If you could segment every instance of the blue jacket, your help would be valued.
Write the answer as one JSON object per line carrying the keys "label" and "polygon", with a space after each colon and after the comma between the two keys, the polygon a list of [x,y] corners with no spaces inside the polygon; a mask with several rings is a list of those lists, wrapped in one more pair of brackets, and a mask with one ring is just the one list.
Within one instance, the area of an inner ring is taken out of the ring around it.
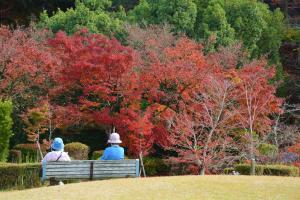
{"label": "blue jacket", "polygon": [[101,158],[100,156],[100,160],[123,160],[124,158],[124,149],[121,147],[117,145],[112,145],[112,146],[105,149],[103,154]]}

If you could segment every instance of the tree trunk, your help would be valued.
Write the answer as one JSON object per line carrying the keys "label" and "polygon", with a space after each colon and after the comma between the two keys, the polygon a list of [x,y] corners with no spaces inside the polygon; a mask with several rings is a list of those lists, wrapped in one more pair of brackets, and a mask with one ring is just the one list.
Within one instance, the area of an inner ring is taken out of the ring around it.
{"label": "tree trunk", "polygon": [[200,175],[203,176],[205,175],[205,167],[203,165],[200,171]]}
{"label": "tree trunk", "polygon": [[143,173],[144,177],[146,177],[146,174],[143,161],[143,155],[141,151],[139,154],[139,155],[141,167],[141,169]]}
{"label": "tree trunk", "polygon": [[255,169],[256,165],[255,160],[253,157],[251,160],[251,168],[250,175],[254,176],[255,174]]}
{"label": "tree trunk", "polygon": [[250,154],[251,164],[250,175],[253,175],[251,176],[255,175],[255,157],[254,146],[254,142],[253,133],[252,124],[250,127]]}
{"label": "tree trunk", "polygon": [[203,163],[202,165],[203,161],[201,161],[201,160],[197,158],[195,161],[195,163],[198,167],[200,171],[199,175],[205,175],[205,169]]}

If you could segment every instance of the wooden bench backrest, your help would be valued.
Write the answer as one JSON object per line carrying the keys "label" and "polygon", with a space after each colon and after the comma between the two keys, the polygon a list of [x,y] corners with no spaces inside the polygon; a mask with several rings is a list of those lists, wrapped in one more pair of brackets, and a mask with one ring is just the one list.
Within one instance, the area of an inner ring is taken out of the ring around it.
{"label": "wooden bench backrest", "polygon": [[113,160],[109,161],[93,160],[79,160],[59,162],[47,162],[43,163],[42,179],[45,180],[52,178],[63,180],[68,179],[91,179],[89,180],[98,179],[110,178],[133,177],[139,177],[139,159],[130,159],[128,160]]}

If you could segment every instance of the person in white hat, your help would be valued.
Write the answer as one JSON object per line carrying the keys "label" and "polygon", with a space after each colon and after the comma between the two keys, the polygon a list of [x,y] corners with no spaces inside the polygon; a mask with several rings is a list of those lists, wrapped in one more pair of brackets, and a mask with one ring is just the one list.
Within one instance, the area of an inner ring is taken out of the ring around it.
{"label": "person in white hat", "polygon": [[122,143],[122,142],[118,133],[111,133],[108,142],[109,144],[110,142],[111,146],[105,149],[103,154],[100,158],[100,160],[120,160],[124,159],[124,148],[120,147],[119,144]]}

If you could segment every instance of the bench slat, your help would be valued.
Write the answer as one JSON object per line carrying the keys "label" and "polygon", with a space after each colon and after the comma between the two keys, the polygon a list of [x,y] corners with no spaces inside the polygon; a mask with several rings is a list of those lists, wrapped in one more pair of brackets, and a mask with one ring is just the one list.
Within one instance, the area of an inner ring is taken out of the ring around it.
{"label": "bench slat", "polygon": [[68,161],[52,162],[48,162],[47,165],[63,165],[71,163],[72,164],[85,164],[93,162],[95,163],[104,164],[117,164],[115,163],[120,164],[135,164],[135,160],[131,159],[132,160],[112,160],[108,161],[96,160],[83,160],[79,161],[81,160]]}
{"label": "bench slat", "polygon": [[[82,179],[89,179],[90,177],[90,175],[76,174],[72,174],[70,175],[61,175],[51,176],[47,176],[46,179],[48,179],[52,177],[59,179],[71,179],[75,178]],[[136,177],[136,175],[134,174],[100,174],[93,176],[94,179],[101,178],[108,178],[113,177],[111,178],[120,177]]]}
{"label": "bench slat", "polygon": [[[46,171],[49,172],[66,172],[79,171],[83,172],[85,171],[90,173],[90,169],[84,168],[79,169],[77,168],[70,168],[66,169],[66,168],[61,169],[57,168],[59,169],[51,169]],[[103,168],[99,169],[100,168],[92,170],[97,172],[106,171],[131,171],[135,172],[136,170],[136,168]]]}
{"label": "bench slat", "polygon": [[[86,168],[90,166],[90,163],[86,165],[78,165],[74,164],[64,165],[48,165],[47,164],[46,169],[61,168]],[[135,164],[117,164],[119,165],[113,164],[115,165],[109,164],[102,164],[100,165],[96,163],[94,163],[94,168],[100,168],[107,167],[105,168],[114,167],[135,167]]]}
{"label": "bench slat", "polygon": [[[69,175],[91,175],[87,172],[47,172],[46,176],[52,176]],[[100,173],[94,173],[93,176],[109,174],[135,174],[135,172],[131,171],[122,171],[124,172],[116,171],[103,171]]]}
{"label": "bench slat", "polygon": [[[57,162],[53,162],[43,163],[43,179],[55,178],[63,180],[64,179],[95,179],[112,178],[131,177],[135,177],[139,176],[138,172],[139,168],[139,164],[138,160],[132,160],[123,160],[109,161],[93,160],[73,161]],[[92,171],[92,177],[91,173]]]}

